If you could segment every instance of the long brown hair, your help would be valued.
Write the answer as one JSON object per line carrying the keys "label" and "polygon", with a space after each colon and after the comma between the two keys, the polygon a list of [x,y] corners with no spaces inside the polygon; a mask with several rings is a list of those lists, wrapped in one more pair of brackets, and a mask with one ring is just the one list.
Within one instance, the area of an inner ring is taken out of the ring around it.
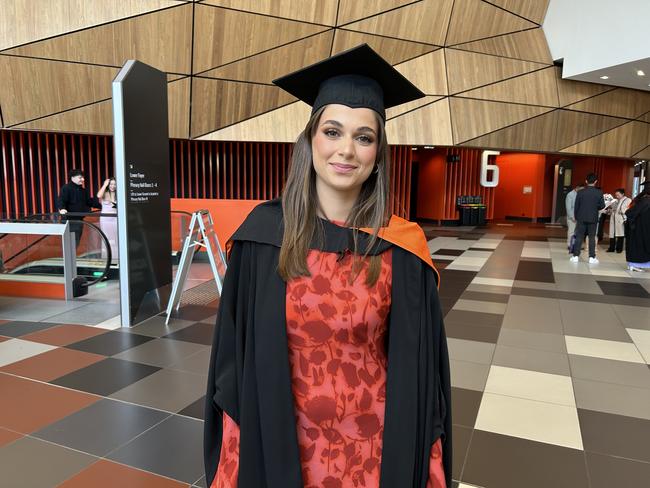
{"label": "long brown hair", "polygon": [[[284,233],[280,252],[278,271],[283,280],[288,281],[293,278],[310,275],[307,265],[307,255],[313,238],[317,236],[322,244],[324,233],[322,223],[318,218],[318,196],[316,190],[316,176],[313,166],[312,139],[316,132],[322,114],[326,107],[322,107],[311,116],[305,128],[299,136],[294,146],[288,177],[282,196],[282,203],[284,218]],[[377,241],[379,228],[385,225],[388,217],[388,206],[390,186],[390,168],[389,153],[383,119],[376,113],[378,129],[378,146],[375,167],[368,178],[363,184],[359,195],[347,219],[346,226],[353,228],[355,267],[357,275],[360,270],[361,259],[359,255],[363,252],[363,258],[367,258],[370,251]],[[381,267],[381,256],[371,256],[366,282],[368,286],[374,285],[378,279]],[[365,250],[359,250],[358,233],[357,229],[363,227],[374,229]]]}

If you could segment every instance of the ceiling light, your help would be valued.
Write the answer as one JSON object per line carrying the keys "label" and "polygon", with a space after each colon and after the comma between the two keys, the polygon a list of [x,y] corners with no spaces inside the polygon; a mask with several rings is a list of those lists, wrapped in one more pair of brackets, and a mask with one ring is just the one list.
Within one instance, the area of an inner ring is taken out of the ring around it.
{"label": "ceiling light", "polygon": [[642,70],[637,70],[637,75],[641,77],[645,76],[645,72]]}
{"label": "ceiling light", "polygon": [[602,76],[599,78],[605,80],[609,79],[609,76],[605,75],[603,76]]}

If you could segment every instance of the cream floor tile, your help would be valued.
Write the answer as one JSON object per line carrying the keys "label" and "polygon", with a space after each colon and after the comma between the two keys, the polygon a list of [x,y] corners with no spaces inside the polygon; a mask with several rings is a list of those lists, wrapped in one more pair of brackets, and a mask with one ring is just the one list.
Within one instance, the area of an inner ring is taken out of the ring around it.
{"label": "cream floor tile", "polygon": [[499,245],[501,243],[502,239],[489,239],[483,238],[481,239],[480,239],[475,243],[473,247],[483,248],[486,249],[496,249]]}
{"label": "cream floor tile", "polygon": [[483,391],[486,383],[490,367],[488,365],[464,361],[461,361],[450,359],[451,383],[454,387],[478,391]]}
{"label": "cream floor tile", "polygon": [[57,348],[55,346],[44,344],[14,338],[1,343],[0,344],[0,367],[35,356],[42,353],[55,349]]}
{"label": "cream floor tile", "polygon": [[591,274],[596,276],[619,277],[629,277],[630,275],[628,271],[620,269],[619,270],[598,268],[596,264],[594,267],[590,269]]}
{"label": "cream floor tile", "polygon": [[514,280],[508,279],[504,279],[481,277],[476,276],[471,283],[474,284],[495,286],[508,287],[512,287],[514,283]]}
{"label": "cream floor tile", "polygon": [[483,266],[471,265],[466,265],[458,264],[454,262],[446,267],[445,269],[452,270],[464,271],[477,272],[477,273],[481,271],[482,267]]}
{"label": "cream floor tile", "polygon": [[503,314],[506,312],[507,304],[494,302],[489,302],[473,300],[459,299],[454,305],[452,309],[497,314]]}
{"label": "cream floor tile", "polygon": [[488,393],[484,393],[474,428],[482,430],[580,450],[584,449],[576,407],[572,407]]}
{"label": "cream floor tile", "polygon": [[552,265],[554,273],[566,273],[581,274],[592,275],[588,267],[587,263],[583,262],[575,263],[570,262],[566,256],[566,260],[558,261],[552,261]]}
{"label": "cream floor tile", "polygon": [[571,378],[566,376],[512,368],[492,365],[485,388],[486,392],[544,402],[576,407]]}
{"label": "cream floor tile", "polygon": [[94,326],[96,327],[111,330],[113,330],[121,328],[121,317],[122,316],[118,315],[98,324]]}
{"label": "cream floor tile", "polygon": [[521,258],[530,258],[547,259],[551,259],[550,251],[549,249],[539,248],[524,247],[521,254]]}
{"label": "cream floor tile", "polygon": [[643,330],[639,329],[630,329],[630,328],[626,330],[631,337],[640,353],[647,363],[650,364],[650,331]]}
{"label": "cream floor tile", "polygon": [[454,264],[458,265],[473,266],[483,266],[488,258],[484,257],[467,257],[463,255],[456,259]]}
{"label": "cream floor tile", "polygon": [[595,357],[623,361],[638,363],[645,363],[645,361],[634,344],[614,341],[572,336],[565,336],[567,350],[569,354]]}

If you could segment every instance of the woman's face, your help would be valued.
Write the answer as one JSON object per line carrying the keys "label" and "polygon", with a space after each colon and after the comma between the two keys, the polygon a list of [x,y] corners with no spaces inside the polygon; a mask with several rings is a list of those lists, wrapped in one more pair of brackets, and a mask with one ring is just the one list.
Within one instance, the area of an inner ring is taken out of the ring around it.
{"label": "woman's face", "polygon": [[327,106],[323,112],[312,140],[313,167],[316,173],[316,187],[320,197],[333,191],[347,194],[354,193],[358,194],[363,184],[374,169],[378,148],[378,124],[375,112],[367,108],[351,108],[343,105],[333,104]]}
{"label": "woman's face", "polygon": [[109,191],[114,192],[116,191],[116,181],[114,180],[110,180],[109,185]]}

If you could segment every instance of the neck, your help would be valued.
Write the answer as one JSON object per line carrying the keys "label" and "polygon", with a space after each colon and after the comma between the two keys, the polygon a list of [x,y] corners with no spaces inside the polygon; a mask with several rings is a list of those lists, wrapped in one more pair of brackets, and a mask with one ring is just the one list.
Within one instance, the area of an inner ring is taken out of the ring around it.
{"label": "neck", "polygon": [[355,203],[356,203],[360,190],[360,187],[349,191],[339,191],[318,183],[316,181],[316,189],[318,197],[319,207],[319,215],[324,218],[331,220],[342,222],[346,222]]}

